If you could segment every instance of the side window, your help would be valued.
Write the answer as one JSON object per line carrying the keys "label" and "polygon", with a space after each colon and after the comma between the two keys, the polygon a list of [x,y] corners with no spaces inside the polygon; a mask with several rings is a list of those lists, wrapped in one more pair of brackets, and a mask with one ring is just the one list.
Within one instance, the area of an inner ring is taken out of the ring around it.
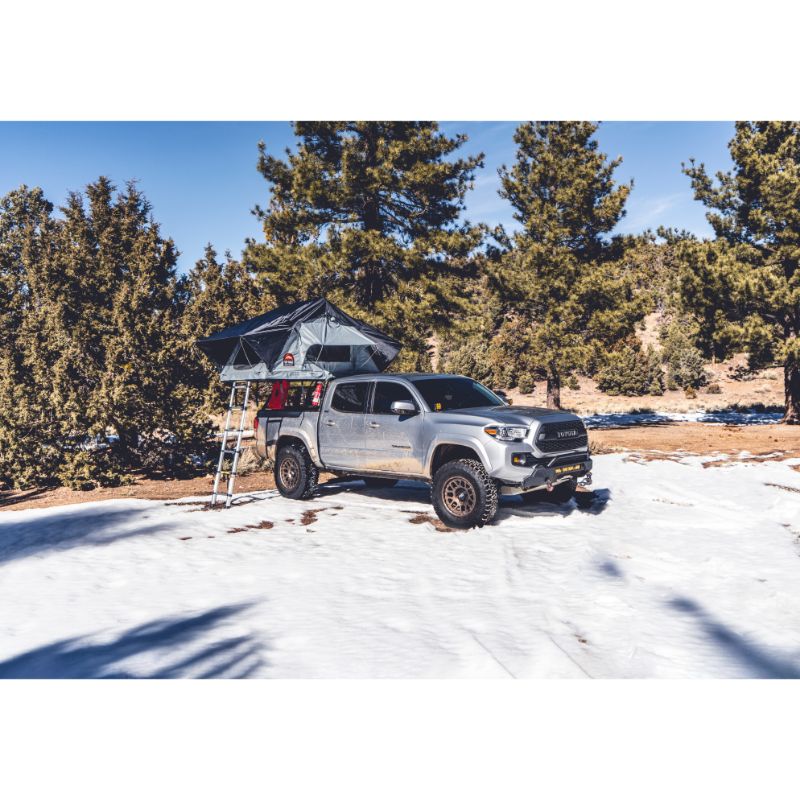
{"label": "side window", "polygon": [[358,382],[356,383],[345,383],[337,386],[334,393],[331,404],[332,408],[341,412],[356,413],[360,413],[364,412],[367,393],[369,386],[369,382]]}
{"label": "side window", "polygon": [[391,404],[396,401],[407,401],[417,406],[410,392],[406,387],[399,383],[386,381],[378,381],[376,384],[373,405],[373,413],[378,414],[391,414]]}

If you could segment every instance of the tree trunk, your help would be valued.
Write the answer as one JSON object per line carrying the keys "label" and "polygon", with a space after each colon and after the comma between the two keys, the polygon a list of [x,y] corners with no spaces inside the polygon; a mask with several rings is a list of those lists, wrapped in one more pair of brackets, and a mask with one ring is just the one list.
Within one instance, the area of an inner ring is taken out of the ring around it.
{"label": "tree trunk", "polygon": [[800,364],[790,361],[784,366],[785,404],[785,414],[781,422],[788,424],[800,424]]}
{"label": "tree trunk", "polygon": [[547,380],[547,407],[551,409],[561,409],[560,380],[559,375],[548,375]]}

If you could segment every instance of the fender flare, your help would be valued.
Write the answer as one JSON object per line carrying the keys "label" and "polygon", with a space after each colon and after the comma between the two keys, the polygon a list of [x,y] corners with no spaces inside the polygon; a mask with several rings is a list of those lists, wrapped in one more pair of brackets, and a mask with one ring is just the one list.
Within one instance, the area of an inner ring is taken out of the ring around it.
{"label": "fender flare", "polygon": [[279,445],[282,441],[291,440],[299,441],[306,449],[309,454],[314,465],[319,469],[325,469],[324,465],[321,463],[317,449],[306,432],[300,429],[294,429],[290,433],[279,435],[276,443],[268,449],[268,457],[274,462]]}
{"label": "fender flare", "polygon": [[433,477],[431,471],[434,455],[436,451],[440,446],[447,445],[451,445],[467,447],[475,452],[484,468],[489,472],[491,463],[486,450],[482,443],[476,438],[465,435],[451,434],[446,437],[441,439],[436,439],[430,444],[424,460],[424,473],[429,479]]}

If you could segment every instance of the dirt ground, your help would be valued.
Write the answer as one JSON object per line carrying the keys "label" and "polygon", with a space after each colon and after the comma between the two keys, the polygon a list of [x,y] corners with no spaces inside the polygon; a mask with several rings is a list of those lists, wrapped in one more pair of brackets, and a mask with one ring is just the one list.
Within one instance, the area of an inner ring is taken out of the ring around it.
{"label": "dirt ground", "polygon": [[[665,423],[589,431],[593,453],[628,452],[647,458],[667,458],[685,454],[713,455],[718,454],[762,460],[764,456],[779,459],[800,457],[800,426],[766,425],[741,426],[694,423]],[[213,475],[183,480],[163,480],[141,479],[130,485],[113,488],[103,488],[82,492],[62,487],[24,491],[0,492],[0,511],[39,508],[120,498],[132,498],[170,500],[193,496],[210,495],[213,483]],[[274,488],[272,474],[267,471],[255,471],[237,479],[236,492],[259,491]],[[333,476],[324,474],[321,481]]]}
{"label": "dirt ground", "polygon": [[[741,368],[746,360],[744,356],[738,356],[726,362],[707,366],[707,370],[712,376],[708,384],[719,384],[720,394],[709,394],[707,386],[698,390],[696,399],[688,399],[683,390],[667,391],[661,396],[648,395],[637,397],[611,396],[598,391],[595,380],[588,378],[579,378],[580,389],[575,390],[562,386],[561,396],[563,408],[582,415],[629,412],[635,410],[643,410],[678,413],[715,411],[735,406],[751,407],[760,405],[782,407],[784,402],[782,371],[778,368],[763,370],[754,377],[743,380],[734,379],[737,368]],[[507,393],[515,405],[542,406],[546,404],[546,384],[537,383],[533,392],[525,395],[513,390]]]}
{"label": "dirt ground", "polygon": [[800,426],[769,424],[742,426],[683,422],[632,426],[609,429],[590,430],[590,442],[592,450],[596,454],[627,451],[645,453],[719,455],[739,456],[744,453],[754,456],[772,455],[780,459],[800,457]]}
{"label": "dirt ground", "polygon": [[[0,492],[0,511],[47,507],[122,498],[132,498],[162,500],[169,500],[195,496],[210,495],[213,487],[213,475],[186,479],[161,480],[153,479],[140,479],[129,485],[117,487],[99,488],[88,491],[76,491],[65,487],[36,489],[25,491]],[[258,491],[274,488],[274,481],[271,473],[258,472],[237,478],[235,490],[239,492]]]}

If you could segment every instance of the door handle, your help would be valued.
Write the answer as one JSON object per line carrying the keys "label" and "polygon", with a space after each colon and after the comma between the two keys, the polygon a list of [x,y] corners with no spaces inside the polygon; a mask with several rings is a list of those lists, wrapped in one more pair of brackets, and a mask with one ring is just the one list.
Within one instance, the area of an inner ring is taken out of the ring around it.
{"label": "door handle", "polygon": [[335,421],[329,420],[325,420],[325,424],[328,426],[334,426],[336,425]]}
{"label": "door handle", "polygon": [[372,428],[376,428],[380,427],[380,424],[376,422],[371,422],[373,421],[369,422],[368,421],[367,425]]}

